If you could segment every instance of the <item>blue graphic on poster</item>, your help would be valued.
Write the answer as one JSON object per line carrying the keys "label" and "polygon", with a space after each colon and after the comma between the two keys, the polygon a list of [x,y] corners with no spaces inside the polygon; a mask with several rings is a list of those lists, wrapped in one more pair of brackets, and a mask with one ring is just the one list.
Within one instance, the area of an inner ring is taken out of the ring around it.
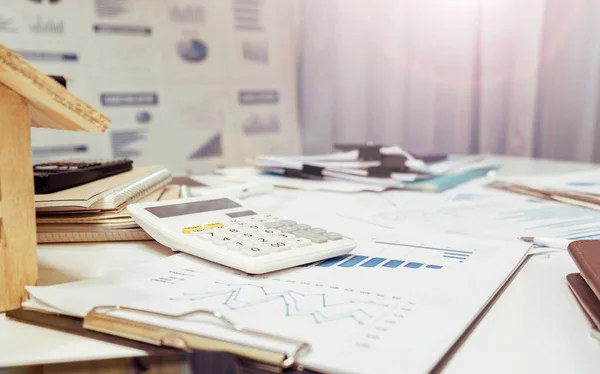
{"label": "blue graphic on poster", "polygon": [[273,105],[279,103],[279,92],[276,90],[242,90],[238,92],[238,101],[240,105]]}
{"label": "blue graphic on poster", "polygon": [[99,17],[111,18],[126,14],[130,12],[130,10],[127,5],[129,1],[127,0],[95,0],[94,3],[96,14]]}
{"label": "blue graphic on poster", "polygon": [[56,20],[52,18],[45,19],[40,15],[38,15],[34,24],[30,25],[30,29],[33,33],[46,34],[65,34],[65,26],[64,21],[60,20]]}
{"label": "blue graphic on poster", "polygon": [[32,62],[76,62],[80,59],[76,53],[68,52],[37,51],[25,50],[18,50],[18,49],[14,51],[25,59]]}
{"label": "blue graphic on poster", "polygon": [[56,4],[60,2],[60,0],[29,0],[32,2],[40,4],[48,3],[49,4]]}
{"label": "blue graphic on poster", "polygon": [[199,24],[203,24],[205,21],[205,10],[202,6],[194,4],[189,4],[185,5],[175,5],[170,8],[169,13],[171,21],[178,23]]}
{"label": "blue graphic on poster", "polygon": [[265,115],[260,115],[256,113],[252,113],[245,121],[243,124],[243,130],[245,134],[258,134],[277,133],[281,130],[281,125],[280,120],[278,114],[272,113]]}
{"label": "blue graphic on poster", "polygon": [[194,152],[189,156],[189,160],[194,160],[222,156],[223,152],[222,147],[221,133],[217,133]]}
{"label": "blue graphic on poster", "polygon": [[42,146],[38,146],[32,147],[32,159],[33,163],[40,163],[59,158],[66,159],[75,159],[84,156],[90,150],[86,144],[74,144],[72,145],[64,145]]}
{"label": "blue graphic on poster", "polygon": [[269,63],[269,47],[268,42],[263,40],[264,41],[244,41],[242,44],[242,56],[244,61],[265,65]]}
{"label": "blue graphic on poster", "polygon": [[137,123],[142,124],[147,124],[151,121],[152,117],[151,113],[148,111],[141,111],[136,114],[136,119]]}
{"label": "blue graphic on poster", "polygon": [[233,0],[233,12],[235,28],[239,31],[259,32],[264,30],[261,18],[261,2],[254,0]]}
{"label": "blue graphic on poster", "polygon": [[151,36],[152,32],[152,28],[147,26],[127,25],[98,24],[94,24],[93,28],[96,34],[115,34],[119,35],[140,36]]}
{"label": "blue graphic on poster", "polygon": [[100,99],[102,106],[110,107],[121,106],[142,106],[144,105],[153,106],[158,104],[158,94],[152,92],[146,93],[141,92],[137,93],[103,93],[100,95]]}
{"label": "blue graphic on poster", "polygon": [[198,39],[188,39],[180,41],[177,45],[177,51],[179,55],[184,61],[191,62],[198,62],[204,60],[207,56],[208,50],[206,44]]}
{"label": "blue graphic on poster", "polygon": [[114,130],[111,132],[112,150],[113,157],[118,158],[122,158],[135,159],[141,157],[142,153],[140,145],[146,141],[147,137],[147,129],[132,129],[130,130]]}

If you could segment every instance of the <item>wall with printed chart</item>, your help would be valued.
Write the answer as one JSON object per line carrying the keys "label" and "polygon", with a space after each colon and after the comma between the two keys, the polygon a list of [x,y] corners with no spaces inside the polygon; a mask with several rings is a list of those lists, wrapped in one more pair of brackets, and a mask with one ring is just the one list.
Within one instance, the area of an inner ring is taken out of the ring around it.
{"label": "wall with printed chart", "polygon": [[236,165],[258,153],[298,154],[300,146],[297,126],[295,72],[291,5],[285,1],[267,0],[0,0],[0,42],[16,51],[44,72],[69,77],[69,89],[112,118],[111,130],[105,134],[72,133],[33,129],[32,140],[34,162],[57,159],[127,157],[139,164],[162,163],[177,173],[206,171],[218,165]]}

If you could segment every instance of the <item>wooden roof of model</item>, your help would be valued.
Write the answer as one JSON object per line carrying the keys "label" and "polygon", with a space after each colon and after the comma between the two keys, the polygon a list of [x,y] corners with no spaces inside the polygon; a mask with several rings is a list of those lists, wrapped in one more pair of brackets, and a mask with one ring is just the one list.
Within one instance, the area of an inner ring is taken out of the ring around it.
{"label": "wooden roof of model", "polygon": [[0,43],[0,82],[26,99],[30,104],[32,126],[76,131],[105,132],[110,122],[109,118],[84,101],[72,94],[67,89],[52,78],[41,72],[32,65]]}

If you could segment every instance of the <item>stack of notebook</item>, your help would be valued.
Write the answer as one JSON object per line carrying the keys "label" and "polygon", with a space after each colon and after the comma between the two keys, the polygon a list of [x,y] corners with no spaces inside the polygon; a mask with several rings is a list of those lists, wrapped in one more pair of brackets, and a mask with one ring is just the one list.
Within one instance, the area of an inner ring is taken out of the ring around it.
{"label": "stack of notebook", "polygon": [[179,198],[180,186],[169,185],[172,175],[170,171],[160,166],[148,166],[136,168],[126,172],[101,179],[82,185],[50,194],[36,195],[35,200],[38,243],[112,241],[137,240],[152,240],[152,238],[141,229],[127,212],[126,208],[128,204],[139,201],[155,201]]}

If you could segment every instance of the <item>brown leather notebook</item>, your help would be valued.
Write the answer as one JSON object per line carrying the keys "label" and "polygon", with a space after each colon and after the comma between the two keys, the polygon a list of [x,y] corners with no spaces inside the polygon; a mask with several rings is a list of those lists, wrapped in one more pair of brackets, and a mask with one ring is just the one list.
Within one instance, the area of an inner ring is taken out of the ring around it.
{"label": "brown leather notebook", "polygon": [[590,321],[592,325],[593,329],[592,335],[600,340],[600,240],[583,240],[570,243],[567,250],[574,261],[580,272],[567,275],[567,279],[568,285],[577,300]]}

